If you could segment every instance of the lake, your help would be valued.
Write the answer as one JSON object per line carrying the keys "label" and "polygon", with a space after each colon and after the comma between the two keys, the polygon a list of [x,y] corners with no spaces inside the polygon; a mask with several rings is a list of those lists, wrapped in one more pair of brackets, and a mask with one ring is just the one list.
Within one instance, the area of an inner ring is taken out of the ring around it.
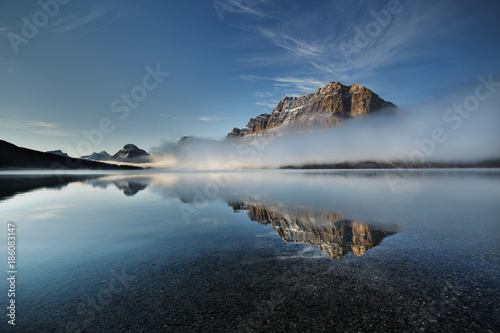
{"label": "lake", "polygon": [[286,171],[275,170],[200,172],[166,172],[51,174],[0,173],[1,258],[4,276],[8,277],[7,233],[9,223],[15,225],[16,242],[15,327],[7,323],[9,281],[2,279],[0,290],[4,312],[0,331],[45,332],[341,332],[461,331],[494,332],[500,328],[500,170],[456,170],[385,171],[380,170]]}

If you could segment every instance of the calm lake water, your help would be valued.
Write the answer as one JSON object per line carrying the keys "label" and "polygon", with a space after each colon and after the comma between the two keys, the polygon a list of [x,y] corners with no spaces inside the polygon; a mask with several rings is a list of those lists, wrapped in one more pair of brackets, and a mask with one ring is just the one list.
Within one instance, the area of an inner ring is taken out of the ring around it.
{"label": "calm lake water", "polygon": [[7,278],[7,223],[16,224],[16,327],[9,326],[7,314],[9,284],[4,277],[0,286],[3,311],[0,331],[39,332],[348,332],[454,331],[498,332],[500,325],[500,170],[420,171],[317,171],[171,172],[166,173],[33,175],[5,174],[0,175],[0,226],[1,266]]}

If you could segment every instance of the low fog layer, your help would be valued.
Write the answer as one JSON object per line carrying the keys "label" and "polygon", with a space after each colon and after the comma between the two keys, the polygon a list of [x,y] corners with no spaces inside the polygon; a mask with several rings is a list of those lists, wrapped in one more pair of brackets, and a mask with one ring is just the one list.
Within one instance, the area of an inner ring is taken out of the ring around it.
{"label": "low fog layer", "polygon": [[226,169],[249,168],[275,168],[287,165],[300,165],[314,163],[328,163],[366,161],[454,162],[472,162],[500,157],[500,87],[482,86],[478,80],[477,85],[462,89],[466,93],[436,100],[422,105],[402,108],[404,115],[397,116],[379,115],[374,114],[363,118],[348,120],[336,127],[324,130],[299,134],[270,137],[260,137],[248,138],[243,141],[217,141],[196,139],[182,144],[165,143],[151,151],[157,156],[151,166],[181,169]]}

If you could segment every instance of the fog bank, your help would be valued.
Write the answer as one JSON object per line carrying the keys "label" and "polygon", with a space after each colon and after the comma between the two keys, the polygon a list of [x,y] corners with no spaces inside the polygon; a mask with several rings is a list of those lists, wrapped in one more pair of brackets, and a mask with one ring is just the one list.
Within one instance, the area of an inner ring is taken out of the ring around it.
{"label": "fog bank", "polygon": [[178,169],[205,169],[272,168],[288,165],[300,165],[314,163],[329,163],[365,161],[458,162],[472,162],[500,157],[500,93],[488,92],[488,87],[477,85],[482,89],[464,88],[465,93],[435,100],[419,105],[403,108],[404,115],[371,115],[363,118],[347,120],[333,128],[306,133],[268,137],[254,137],[239,141],[229,140],[220,141],[193,139],[180,143],[165,143],[151,151],[157,156],[151,166]]}

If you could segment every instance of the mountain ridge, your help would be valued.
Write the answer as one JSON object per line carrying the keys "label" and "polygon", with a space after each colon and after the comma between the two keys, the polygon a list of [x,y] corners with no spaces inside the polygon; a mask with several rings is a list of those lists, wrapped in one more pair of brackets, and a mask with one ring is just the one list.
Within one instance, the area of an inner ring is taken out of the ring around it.
{"label": "mountain ridge", "polygon": [[139,167],[124,165],[118,165],[94,161],[62,156],[57,154],[43,152],[27,148],[19,147],[9,142],[0,139],[0,169],[6,170],[25,169],[61,169],[65,170],[72,169],[110,170],[139,170],[144,169]]}
{"label": "mountain ridge", "polygon": [[[147,162],[147,158],[151,155],[144,150],[139,148],[134,144],[127,144],[112,156],[107,151],[95,152],[89,155],[83,155],[79,157],[74,157],[83,160],[102,161],[111,161],[109,160],[124,162]],[[51,151],[47,151],[46,153],[56,154],[65,157],[71,157],[67,154],[60,150],[55,150]]]}
{"label": "mountain ridge", "polygon": [[107,161],[111,159],[113,157],[110,155],[105,151],[100,151],[102,152],[95,152],[90,155],[80,156],[79,158],[81,159],[99,161]]}
{"label": "mountain ridge", "polygon": [[242,129],[235,127],[231,132],[227,134],[226,139],[233,138],[242,138],[250,136],[271,136],[286,132],[301,132],[313,129],[323,129],[336,126],[346,119],[362,117],[377,111],[388,110],[387,114],[395,115],[400,113],[396,105],[379,97],[376,93],[363,86],[355,84],[348,86],[344,85],[339,82],[330,82],[313,93],[296,97],[283,97],[270,114],[264,113],[250,119],[246,126]]}

